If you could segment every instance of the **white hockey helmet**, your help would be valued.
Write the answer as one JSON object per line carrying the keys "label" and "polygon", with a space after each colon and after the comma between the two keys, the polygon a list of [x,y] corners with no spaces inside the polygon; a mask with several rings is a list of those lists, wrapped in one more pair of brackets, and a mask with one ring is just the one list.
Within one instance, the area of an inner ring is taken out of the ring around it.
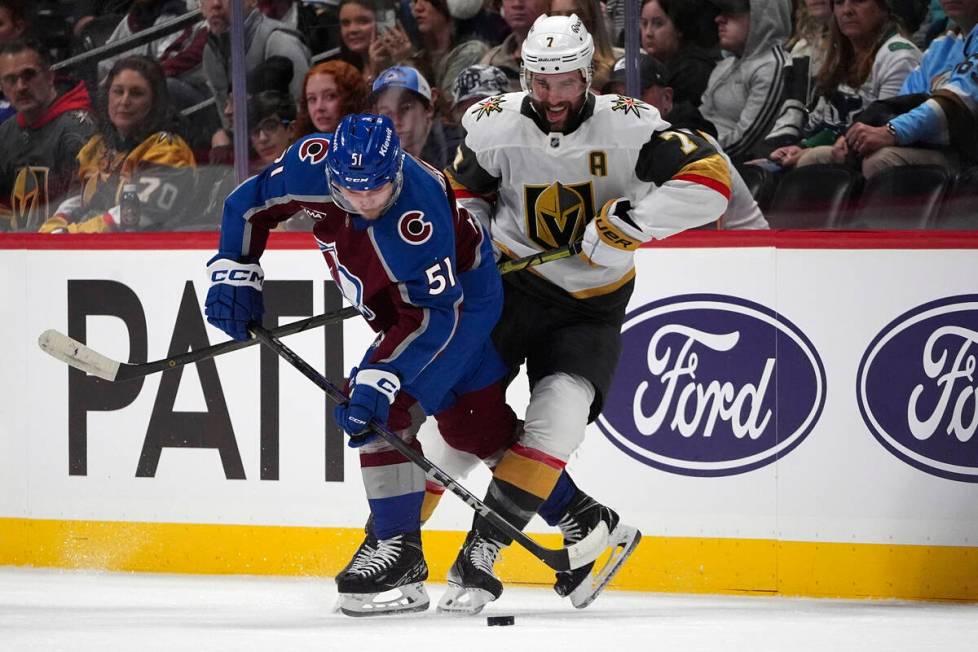
{"label": "white hockey helmet", "polygon": [[578,16],[574,13],[570,16],[553,16],[541,15],[535,21],[522,44],[521,56],[522,60],[521,83],[524,91],[530,92],[530,80],[533,73],[550,74],[581,70],[589,90],[592,77],[592,62],[594,51],[593,39]]}

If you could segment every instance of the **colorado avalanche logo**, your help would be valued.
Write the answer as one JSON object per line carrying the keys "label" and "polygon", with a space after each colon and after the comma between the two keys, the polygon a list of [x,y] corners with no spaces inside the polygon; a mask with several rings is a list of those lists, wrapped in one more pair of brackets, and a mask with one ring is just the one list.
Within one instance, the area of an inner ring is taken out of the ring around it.
{"label": "colorado avalanche logo", "polygon": [[324,160],[328,151],[329,141],[323,138],[310,138],[302,143],[299,150],[299,154],[300,160],[310,163],[312,165],[318,164]]}
{"label": "colorado avalanche logo", "polygon": [[433,233],[433,227],[430,222],[426,221],[422,212],[418,211],[410,211],[403,214],[398,221],[398,231],[403,240],[412,245],[420,245],[428,241]]}
{"label": "colorado avalanche logo", "polygon": [[640,116],[639,110],[648,110],[650,106],[634,98],[619,95],[612,105],[611,109],[614,111],[622,111],[626,115],[633,113],[636,117]]}
{"label": "colorado avalanche logo", "polygon": [[507,100],[502,96],[493,96],[477,104],[473,111],[476,115],[476,119],[477,121],[492,114],[497,112],[502,113],[501,105]]}

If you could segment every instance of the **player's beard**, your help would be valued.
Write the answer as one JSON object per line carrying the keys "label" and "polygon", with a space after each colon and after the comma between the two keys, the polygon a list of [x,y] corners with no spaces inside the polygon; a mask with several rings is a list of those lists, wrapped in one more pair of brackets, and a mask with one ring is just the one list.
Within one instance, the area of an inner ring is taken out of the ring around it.
{"label": "player's beard", "polygon": [[[531,97],[534,108],[538,115],[542,117],[549,127],[551,132],[565,132],[569,124],[579,113],[584,103],[586,96],[586,92],[577,100],[572,102],[568,101],[553,103],[545,103],[541,102],[535,98]],[[557,109],[556,113],[553,109]]]}

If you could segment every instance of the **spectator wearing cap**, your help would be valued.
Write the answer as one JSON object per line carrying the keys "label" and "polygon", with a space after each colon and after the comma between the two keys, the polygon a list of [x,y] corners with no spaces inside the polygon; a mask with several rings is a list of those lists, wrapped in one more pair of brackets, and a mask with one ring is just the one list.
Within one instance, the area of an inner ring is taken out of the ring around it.
{"label": "spectator wearing cap", "polygon": [[549,7],[550,0],[502,0],[503,16],[512,31],[499,45],[490,49],[482,59],[481,63],[492,65],[502,69],[510,80],[509,91],[516,92],[521,90],[520,74],[521,68],[521,52],[522,44],[534,22],[539,16],[545,14]]}
{"label": "spectator wearing cap", "polygon": [[[299,33],[279,22],[265,17],[256,7],[257,0],[242,0],[244,4],[245,20],[245,53],[246,69],[250,72],[272,56],[280,56],[290,60],[292,68],[292,81],[289,89],[293,99],[297,100],[301,92],[301,84],[308,69],[310,54]],[[230,91],[230,5],[233,0],[201,0],[201,8],[210,33],[204,52],[203,65],[207,80],[218,107],[225,107]],[[222,114],[222,123],[225,128],[230,128],[226,115]]]}
{"label": "spectator wearing cap", "polygon": [[340,60],[333,60],[317,64],[310,69],[306,76],[299,104],[296,131],[296,138],[316,132],[333,133],[344,116],[363,112],[367,103],[368,88],[362,74],[352,65]]}
{"label": "spectator wearing cap", "polygon": [[859,113],[873,102],[898,95],[905,80],[920,62],[921,52],[909,39],[902,35],[887,0],[846,0],[834,4],[834,20],[831,27],[829,55],[816,78],[816,102],[802,121],[800,139],[793,144],[780,147],[769,154],[769,159],[783,167],[790,167],[843,161],[848,157],[849,149],[844,134]]}
{"label": "spectator wearing cap", "polygon": [[452,93],[452,106],[451,110],[453,121],[459,124],[466,110],[479,100],[508,92],[508,78],[505,72],[497,67],[485,64],[476,64],[463,69],[454,81]]}
{"label": "spectator wearing cap", "polygon": [[485,64],[476,64],[466,68],[456,77],[451,95],[452,101],[450,112],[450,121],[445,123],[446,146],[448,152],[455,152],[458,146],[464,139],[464,133],[461,127],[461,120],[465,112],[474,104],[483,99],[508,92],[509,81],[504,71],[496,67]]}
{"label": "spectator wearing cap", "polygon": [[669,86],[673,89],[676,103],[688,102],[695,107],[700,106],[709,78],[719,59],[717,44],[716,9],[703,0],[648,0],[643,4],[640,16],[640,30],[642,47],[646,53],[665,64],[670,72]]}
{"label": "spectator wearing cap", "polygon": [[791,0],[710,0],[719,10],[716,20],[720,48],[731,54],[718,64],[711,74],[700,107],[703,116],[717,127],[719,141],[728,155],[736,162],[747,157],[772,127],[780,107],[788,57],[783,45],[791,30]]}
{"label": "spectator wearing cap", "polygon": [[[669,81],[672,76],[667,66],[645,53],[640,53],[639,60],[640,94],[638,98],[658,109],[663,118],[674,124],[687,128],[705,132],[714,137],[717,135],[716,127],[702,116],[699,110],[688,101],[677,100],[674,89]],[[623,57],[616,62],[608,82],[603,89],[605,93],[612,93],[626,96],[626,59]]]}
{"label": "spectator wearing cap", "polygon": [[[673,104],[674,93],[667,81],[670,77],[668,67],[642,52],[639,63],[641,94],[638,98],[657,109],[663,119],[667,120],[673,128],[697,132],[711,142],[724,159],[728,167],[731,180],[731,194],[727,209],[715,224],[715,228],[728,230],[743,229],[768,229],[769,225],[748,187],[729,157],[725,155],[720,145],[715,139],[715,128],[700,115],[697,108],[686,102]],[[609,92],[625,95],[625,68],[623,59],[617,62],[607,87]]]}
{"label": "spectator wearing cap", "polygon": [[414,0],[411,7],[423,48],[409,60],[414,67],[425,72],[437,90],[436,104],[447,108],[455,79],[464,68],[479,62],[489,49],[488,45],[479,39],[460,35],[457,21],[469,19],[479,12],[482,5],[481,0]]}
{"label": "spectator wearing cap", "polygon": [[426,162],[437,169],[443,169],[448,163],[448,153],[446,140],[440,121],[434,120],[433,96],[429,83],[417,69],[406,66],[395,66],[382,72],[374,82],[370,101],[372,112],[388,116],[392,120],[404,151]]}

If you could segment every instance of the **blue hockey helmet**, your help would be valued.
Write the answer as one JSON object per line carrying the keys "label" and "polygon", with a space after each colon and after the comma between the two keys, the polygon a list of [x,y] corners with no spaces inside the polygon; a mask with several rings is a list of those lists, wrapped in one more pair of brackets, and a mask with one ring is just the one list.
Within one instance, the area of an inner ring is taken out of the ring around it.
{"label": "blue hockey helmet", "polygon": [[387,116],[363,114],[345,116],[338,126],[328,149],[325,167],[333,199],[340,207],[349,212],[356,212],[344,199],[339,189],[363,191],[378,188],[389,182],[394,184],[394,191],[386,210],[396,199],[401,189],[404,154],[392,122]]}

